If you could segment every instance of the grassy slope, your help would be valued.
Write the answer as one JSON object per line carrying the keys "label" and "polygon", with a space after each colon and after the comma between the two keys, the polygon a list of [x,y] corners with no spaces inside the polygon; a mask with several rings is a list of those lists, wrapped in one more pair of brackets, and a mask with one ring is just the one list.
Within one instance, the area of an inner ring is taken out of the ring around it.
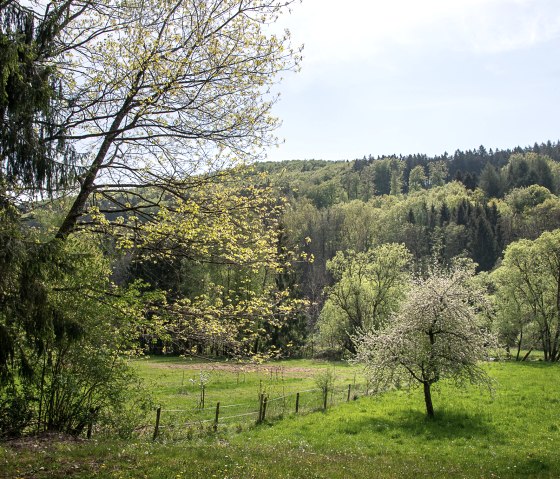
{"label": "grassy slope", "polygon": [[333,371],[338,385],[358,382],[363,385],[364,381],[359,368],[343,362],[331,363],[301,360],[279,361],[256,366],[247,365],[244,367],[235,363],[204,363],[190,362],[175,358],[153,358],[148,361],[142,360],[134,363],[142,377],[146,379],[157,396],[157,401],[164,407],[195,407],[199,399],[199,388],[197,384],[201,373],[208,375],[209,380],[206,389],[206,403],[211,404],[225,400],[229,402],[254,400],[261,389],[273,395],[295,392],[316,387],[314,376],[323,370],[329,369]]}
{"label": "grassy slope", "polygon": [[[558,449],[560,437],[560,366],[537,363],[492,363],[487,368],[498,384],[494,397],[475,388],[459,390],[444,384],[434,396],[437,417],[433,422],[425,419],[420,390],[389,393],[381,397],[367,397],[330,409],[326,414],[318,412],[246,429],[240,433],[220,433],[214,437],[191,440],[170,440],[163,437],[156,444],[144,439],[129,442],[103,439],[87,442],[31,443],[21,447],[11,445],[0,447],[0,477],[52,478],[61,477],[149,478],[261,478],[434,477],[560,477],[560,460]],[[167,383],[176,384],[175,372],[168,372]],[[167,382],[160,370],[151,374]],[[177,389],[173,385],[171,397]]]}

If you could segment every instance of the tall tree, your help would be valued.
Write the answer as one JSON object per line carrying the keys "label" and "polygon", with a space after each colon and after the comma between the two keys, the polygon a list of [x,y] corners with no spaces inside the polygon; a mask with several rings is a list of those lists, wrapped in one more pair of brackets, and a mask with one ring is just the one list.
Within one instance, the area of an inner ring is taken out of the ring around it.
{"label": "tall tree", "polygon": [[391,171],[390,186],[390,194],[398,196],[402,193],[403,183],[404,162],[395,158],[392,158],[390,164]]}
{"label": "tall tree", "polygon": [[427,182],[427,178],[424,167],[421,165],[417,165],[410,171],[409,178],[408,188],[410,193],[411,192],[419,191],[425,187]]}
{"label": "tall tree", "polygon": [[479,270],[488,271],[493,268],[499,254],[498,245],[494,232],[487,218],[483,214],[479,214],[473,221],[473,226],[472,237],[470,243],[470,248],[472,252],[472,258],[478,265]]}
{"label": "tall tree", "polygon": [[356,253],[352,251],[345,253],[340,252],[326,265],[337,282],[327,292],[328,298],[322,313],[321,322],[327,324],[334,321],[339,323],[339,330],[343,331],[342,343],[349,352],[356,352],[351,337],[361,330],[379,329],[396,309],[403,296],[408,277],[407,271],[412,256],[403,244],[385,244],[363,253]]}
{"label": "tall tree", "polygon": [[0,180],[12,195],[18,190],[23,190],[27,196],[42,192],[51,193],[63,186],[67,186],[75,178],[76,156],[74,149],[63,140],[53,141],[52,136],[56,131],[60,102],[59,88],[61,84],[58,79],[52,62],[54,45],[59,39],[60,31],[68,20],[68,8],[71,2],[51,3],[47,9],[41,10],[38,4],[23,4],[17,1],[0,2],[0,129]]}
{"label": "tall tree", "polygon": [[376,160],[372,163],[373,173],[373,178],[374,188],[375,194],[381,195],[386,194],[390,194],[391,188],[391,180],[392,172],[391,163],[391,158],[385,158],[383,159]]}
{"label": "tall tree", "polygon": [[[159,201],[157,196],[148,199],[141,189],[145,187],[158,188],[168,196],[183,197],[201,182],[192,175],[221,170],[226,166],[258,157],[263,146],[274,141],[271,132],[277,124],[269,112],[276,98],[266,93],[280,71],[297,67],[300,55],[289,46],[289,34],[275,35],[267,28],[293,1],[258,0],[191,0],[134,2],[71,0],[62,4],[48,1],[32,5],[26,12],[40,23],[35,36],[42,57],[32,47],[26,67],[40,74],[42,62],[51,66],[58,81],[56,115],[44,117],[51,91],[46,92],[46,102],[30,111],[40,120],[32,123],[49,127],[33,145],[33,152],[45,145],[68,144],[80,159],[73,203],[56,236],[63,239],[72,232],[91,204],[102,201],[115,212],[135,210],[147,220]],[[2,37],[13,48],[5,51],[21,51],[21,33]],[[122,198],[124,189],[133,200]]]}
{"label": "tall tree", "polygon": [[436,161],[428,163],[429,179],[429,183],[430,187],[443,186],[447,180],[448,174],[448,167],[447,162],[443,161]]}
{"label": "tall tree", "polygon": [[[135,308],[120,300],[125,295],[110,282],[104,257],[72,249],[82,234],[82,227],[93,222],[97,232],[111,232],[121,247],[141,248],[147,261],[178,255],[197,263],[212,262],[230,268],[241,267],[260,277],[264,292],[247,287],[235,298],[214,287],[195,302],[187,298],[167,306],[161,297],[158,311],[183,320],[174,332],[187,340],[193,329],[237,339],[238,327],[255,326],[255,322],[282,318],[284,293],[274,289],[274,274],[291,259],[288,252],[277,249],[277,201],[260,186],[241,186],[236,168],[227,168],[259,157],[265,145],[274,142],[272,132],[277,123],[269,114],[275,99],[268,91],[280,71],[297,67],[300,54],[290,48],[289,34],[274,35],[269,26],[292,1],[195,0],[124,2],[83,0],[23,2],[12,0],[0,3],[0,100],[1,128],[0,217],[11,221],[1,225],[2,265],[7,267],[0,281],[0,375],[0,399],[12,401],[11,410],[18,410],[12,399],[39,397],[36,414],[41,419],[57,400],[82,387],[68,376],[69,366],[88,363],[64,359],[65,351],[103,351],[114,360],[123,349],[108,340],[128,329],[113,322],[144,318],[142,307],[149,294],[131,294]],[[23,199],[36,201],[36,192],[45,188],[69,195],[72,204],[59,224],[54,240],[36,237],[32,230],[24,228],[13,207],[12,197],[22,188],[27,189]],[[70,431],[83,427],[84,414],[68,418],[62,400],[55,416],[40,420],[41,427]],[[61,191],[58,165],[71,171]],[[108,312],[122,306],[122,315]],[[44,393],[55,399],[44,403]],[[103,325],[105,337],[95,327]],[[30,384],[29,392],[17,389]],[[79,407],[90,404],[86,398]]]}
{"label": "tall tree", "polygon": [[488,162],[483,169],[480,176],[479,183],[480,188],[482,189],[488,198],[497,198],[501,197],[503,190],[503,182],[501,176],[493,165]]}

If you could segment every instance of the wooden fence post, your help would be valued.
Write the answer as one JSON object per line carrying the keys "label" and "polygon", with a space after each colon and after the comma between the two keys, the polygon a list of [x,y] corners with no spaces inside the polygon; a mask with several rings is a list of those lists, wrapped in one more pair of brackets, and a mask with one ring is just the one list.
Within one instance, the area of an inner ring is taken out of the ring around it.
{"label": "wooden fence post", "polygon": [[157,437],[159,433],[159,429],[161,413],[161,407],[158,407],[156,411],[156,420],[154,432],[153,436],[153,440],[155,440]]}
{"label": "wooden fence post", "polygon": [[299,410],[299,406],[300,394],[301,393],[297,392],[296,396],[295,413],[297,414]]}
{"label": "wooden fence post", "polygon": [[262,421],[262,417],[263,403],[264,395],[262,392],[259,396],[259,409],[257,423],[258,424]]}
{"label": "wooden fence post", "polygon": [[351,401],[350,400],[351,392],[351,384],[349,384],[348,387],[347,402]]}
{"label": "wooden fence post", "polygon": [[326,411],[327,407],[328,393],[328,389],[326,386],[323,390],[323,411]]}
{"label": "wooden fence post", "polygon": [[213,428],[214,431],[217,431],[218,426],[219,414],[220,406],[220,402],[218,402],[216,406],[215,418]]}
{"label": "wooden fence post", "polygon": [[262,414],[262,418],[261,422],[263,422],[265,419],[266,414],[266,410],[268,399],[266,395],[265,394],[263,401]]}

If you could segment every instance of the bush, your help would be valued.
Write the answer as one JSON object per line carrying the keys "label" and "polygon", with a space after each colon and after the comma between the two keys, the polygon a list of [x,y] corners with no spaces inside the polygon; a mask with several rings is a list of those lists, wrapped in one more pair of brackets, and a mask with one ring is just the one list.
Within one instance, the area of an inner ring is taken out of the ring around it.
{"label": "bush", "polygon": [[20,436],[27,427],[28,429],[33,414],[32,413],[29,402],[26,398],[18,394],[14,391],[6,391],[6,395],[0,398],[0,439],[3,439]]}
{"label": "bush", "polygon": [[78,435],[93,421],[123,435],[129,435],[137,426],[149,405],[133,373],[127,364],[127,357],[134,354],[140,332],[151,332],[158,322],[155,318],[145,319],[144,308],[149,307],[152,293],[143,293],[136,284],[123,289],[112,285],[109,279],[111,273],[108,262],[94,242],[89,237],[72,237],[63,243],[42,245],[35,250],[21,248],[19,262],[12,262],[10,273],[14,281],[4,284],[6,300],[0,310],[0,322],[6,344],[18,345],[0,358],[0,437],[15,436],[30,432],[54,431]]}

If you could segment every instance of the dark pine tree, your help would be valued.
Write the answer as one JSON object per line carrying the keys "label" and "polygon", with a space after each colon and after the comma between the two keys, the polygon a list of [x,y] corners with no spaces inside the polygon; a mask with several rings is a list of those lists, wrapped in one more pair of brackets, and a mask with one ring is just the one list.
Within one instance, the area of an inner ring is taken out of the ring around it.
{"label": "dark pine tree", "polygon": [[438,223],[437,212],[435,206],[432,204],[429,215],[429,224],[428,224],[430,231],[433,231]]}
{"label": "dark pine tree", "polygon": [[483,190],[487,198],[500,198],[503,192],[501,177],[495,167],[491,163],[487,163],[481,173],[479,183],[480,188]]}
{"label": "dark pine tree", "polygon": [[412,209],[409,209],[407,216],[407,222],[411,224],[415,224],[416,223],[415,218],[414,211],[413,213]]}
{"label": "dark pine tree", "polygon": [[466,200],[462,200],[457,209],[456,218],[456,223],[459,225],[467,225],[468,221],[469,212],[468,211],[468,204]]}
{"label": "dark pine tree", "polygon": [[450,210],[449,209],[446,203],[444,202],[441,207],[440,209],[439,216],[439,222],[440,226],[444,226],[448,224],[451,218]]}
{"label": "dark pine tree", "polygon": [[474,228],[470,248],[472,254],[472,258],[478,265],[478,271],[488,271],[492,269],[498,257],[498,246],[492,227],[489,222],[483,214],[479,214],[475,220],[473,226]]}

